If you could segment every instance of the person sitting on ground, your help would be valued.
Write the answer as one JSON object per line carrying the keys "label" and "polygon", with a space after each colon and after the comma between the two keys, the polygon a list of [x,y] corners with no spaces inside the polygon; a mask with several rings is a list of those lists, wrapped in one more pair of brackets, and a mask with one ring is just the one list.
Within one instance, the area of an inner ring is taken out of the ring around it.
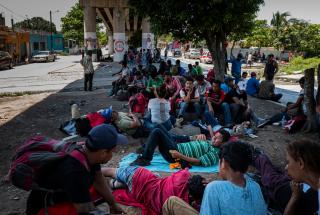
{"label": "person sitting on ground", "polygon": [[231,89],[230,86],[234,84],[228,82],[234,82],[234,77],[230,76],[226,76],[223,83],[222,82],[220,88],[222,89],[225,94],[229,93]]}
{"label": "person sitting on ground", "polygon": [[178,124],[179,122],[181,123],[184,116],[186,112],[187,108],[194,108],[194,111],[197,117],[200,117],[200,110],[201,110],[199,102],[200,102],[200,96],[198,91],[193,85],[193,80],[191,77],[187,77],[186,80],[185,87],[180,90],[180,93],[181,101],[179,105],[180,109],[179,110],[178,116],[179,120],[177,120]]}
{"label": "person sitting on ground", "polygon": [[176,100],[178,99],[180,91],[182,88],[181,84],[178,78],[174,77],[173,78],[171,73],[167,71],[168,72],[165,72],[164,80],[164,84],[166,87],[166,95],[169,99],[170,103],[170,107],[172,112],[175,113],[176,107],[175,109]]}
{"label": "person sitting on ground", "polygon": [[[261,176],[261,183],[267,192],[267,196],[281,213],[286,215],[295,214],[297,215],[302,214],[309,215],[317,213],[319,207],[318,200],[318,195],[320,171],[320,146],[318,143],[307,140],[298,140],[288,144],[286,147],[286,155],[288,163],[286,167],[287,172],[280,171],[277,167],[273,166],[267,155],[262,153],[260,150],[255,150],[253,162],[253,166],[258,170]],[[301,183],[304,183],[303,190]]]}
{"label": "person sitting on ground", "polygon": [[223,215],[235,214],[258,215],[264,215],[267,213],[266,206],[261,190],[258,184],[245,175],[252,160],[252,155],[251,146],[242,142],[235,141],[224,144],[221,148],[219,155],[220,160],[219,163],[219,175],[223,180],[217,180],[209,183],[206,187],[201,206],[200,215],[210,215],[214,214]]}
{"label": "person sitting on ground", "polygon": [[117,96],[117,93],[120,87],[126,84],[130,73],[130,69],[127,66],[127,62],[125,61],[122,62],[122,67],[120,71],[116,73],[112,74],[112,76],[116,75],[120,75],[120,77],[116,80],[112,82],[112,90],[110,92],[109,96],[113,96],[113,95]]}
{"label": "person sitting on ground", "polygon": [[150,99],[148,105],[147,110],[149,114],[149,116],[145,116],[146,119],[144,123],[145,123],[145,127],[146,127],[150,130],[154,129],[155,128],[157,124],[161,124],[169,131],[172,127],[172,123],[170,119],[170,113],[169,115],[170,109],[170,105],[169,101],[165,99],[166,95],[166,87],[167,86],[163,85],[161,87],[157,88],[156,88],[154,93],[157,97],[153,99]]}
{"label": "person sitting on ground", "polygon": [[194,83],[194,87],[198,90],[200,97],[200,105],[204,105],[205,103],[205,95],[207,91],[211,86],[211,84],[207,81],[205,79],[203,75],[200,75],[196,76]]}
{"label": "person sitting on ground", "polygon": [[201,67],[202,66],[200,66],[198,61],[196,61],[195,64],[195,70],[197,71],[197,75],[203,75],[203,71]]}
{"label": "person sitting on ground", "polygon": [[134,79],[131,85],[129,85],[128,90],[129,97],[139,92],[140,92],[145,89],[146,85],[146,80],[144,76],[143,76],[141,72],[136,72],[135,77],[134,75]]}
{"label": "person sitting on ground", "polygon": [[[230,139],[230,135],[228,131],[222,129],[216,133],[210,132],[213,135],[211,140],[206,140],[206,136],[202,134],[190,137],[186,136],[180,136],[174,135],[170,133],[161,125],[159,125],[151,132],[146,143],[145,142],[144,149],[142,155],[137,158],[131,165],[148,166],[152,160],[155,149],[158,147],[161,154],[166,161],[170,163],[174,163],[178,160],[186,162],[191,165],[204,166],[210,166],[215,165],[218,161],[218,157],[219,147]],[[209,127],[210,131],[211,131],[211,127]],[[181,144],[177,144],[178,141]]]}
{"label": "person sitting on ground", "polygon": [[213,84],[213,82],[215,79],[215,73],[214,68],[210,69],[209,68],[206,79],[210,84]]}
{"label": "person sitting on ground", "polygon": [[271,100],[277,102],[282,98],[282,94],[275,94],[275,86],[272,80],[265,80],[260,83],[259,91],[258,96],[258,97],[262,99]]}
{"label": "person sitting on ground", "polygon": [[154,70],[152,71],[147,84],[147,90],[150,94],[150,98],[154,98],[156,96],[153,93],[155,89],[155,88],[159,87],[163,84],[163,80],[161,76],[159,76],[156,70]]}
{"label": "person sitting on ground", "polygon": [[264,76],[266,80],[270,80],[271,81],[273,80],[275,75],[278,71],[279,69],[277,61],[275,59],[273,54],[269,54],[267,58],[267,62],[265,66],[264,73],[263,77]]}
{"label": "person sitting on ground", "polygon": [[138,167],[128,166],[129,167],[111,168],[102,168],[101,170],[104,176],[113,178],[115,180],[111,180],[111,186],[115,189],[122,188],[126,188],[132,199],[152,210],[156,214],[163,214],[163,209],[166,210],[165,206],[168,199],[172,196],[178,197],[191,204],[194,203],[198,204],[201,201],[205,187],[206,181],[204,178],[199,175],[191,175],[188,169],[182,170],[171,175],[163,178],[142,167]]}
{"label": "person sitting on ground", "polygon": [[188,64],[188,69],[187,76],[194,78],[197,76],[197,72],[196,69],[191,65],[193,64]]}
{"label": "person sitting on ground", "polygon": [[256,74],[255,72],[251,72],[251,78],[247,81],[246,90],[247,94],[254,97],[257,97],[259,92],[260,84],[259,80],[256,79]]}
{"label": "person sitting on ground", "polygon": [[240,91],[244,92],[246,91],[247,81],[248,83],[247,77],[248,73],[245,71],[243,72],[242,73],[241,78],[239,80],[237,84],[238,87]]}
{"label": "person sitting on ground", "polygon": [[265,126],[266,125],[270,125],[274,123],[279,122],[283,119],[286,121],[293,119],[295,117],[304,118],[305,120],[306,116],[306,108],[304,102],[304,91],[305,85],[304,87],[305,81],[305,77],[301,77],[303,78],[300,78],[298,82],[299,82],[301,89],[301,90],[297,99],[295,103],[292,103],[288,102],[286,106],[281,112],[276,114],[258,126],[258,128],[261,128]]}
{"label": "person sitting on ground", "polygon": [[172,68],[172,63],[170,59],[168,59],[167,62],[167,70],[165,70],[171,72]]}
{"label": "person sitting on ground", "polygon": [[166,74],[167,69],[167,65],[165,61],[163,60],[161,60],[160,63],[159,67],[158,72],[159,75],[164,76],[165,72]]}
{"label": "person sitting on ground", "polygon": [[172,75],[177,76],[185,76],[186,74],[186,72],[184,68],[182,66],[181,68],[180,61],[181,60],[176,60],[176,65],[172,67],[172,70],[171,71]]}
{"label": "person sitting on ground", "polygon": [[40,190],[32,190],[29,195],[27,202],[26,215],[37,215],[42,208],[43,213],[48,209],[50,213],[50,209],[57,211],[55,214],[65,214],[65,205],[64,207],[59,203],[68,203],[72,204],[72,210],[76,211],[72,214],[86,214],[97,210],[90,195],[90,188],[93,187],[105,200],[109,205],[112,212],[121,212],[112,195],[111,190],[101,172],[100,164],[106,163],[112,158],[112,154],[117,144],[118,139],[116,129],[110,125],[103,124],[96,127],[91,130],[81,151],[85,156],[91,171],[88,171],[83,164],[71,156],[67,156],[53,165],[45,168],[37,175],[38,177],[39,185],[43,188],[50,190],[61,190],[58,192],[53,192],[48,195],[48,192]]}
{"label": "person sitting on ground", "polygon": [[228,126],[232,124],[232,120],[231,115],[230,108],[228,103],[224,102],[225,97],[225,93],[222,91],[220,87],[221,83],[219,80],[214,80],[211,88],[207,91],[206,96],[206,101],[207,105],[206,108],[205,115],[209,113],[206,112],[208,112],[213,116],[216,114],[222,113],[223,117],[224,125]]}

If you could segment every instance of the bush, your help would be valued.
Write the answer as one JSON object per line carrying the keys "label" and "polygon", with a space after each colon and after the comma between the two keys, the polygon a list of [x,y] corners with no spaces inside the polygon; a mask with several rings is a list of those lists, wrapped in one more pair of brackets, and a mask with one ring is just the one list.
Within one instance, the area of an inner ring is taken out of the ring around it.
{"label": "bush", "polygon": [[300,56],[292,59],[288,65],[283,67],[281,70],[286,73],[290,74],[296,71],[301,71],[301,72],[306,69],[313,68],[317,68],[317,67],[320,63],[320,58],[316,57],[312,58],[308,58],[304,59],[304,58]]}

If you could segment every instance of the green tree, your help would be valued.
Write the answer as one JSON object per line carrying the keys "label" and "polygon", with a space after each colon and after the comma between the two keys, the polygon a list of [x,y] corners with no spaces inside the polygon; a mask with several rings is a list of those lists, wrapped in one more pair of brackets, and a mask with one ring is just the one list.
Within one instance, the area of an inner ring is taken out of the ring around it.
{"label": "green tree", "polygon": [[258,48],[264,47],[268,47],[273,45],[272,34],[272,29],[268,26],[267,21],[268,20],[255,20],[254,26],[252,31],[244,40],[244,46],[249,47],[253,46],[254,47],[260,47]]}
{"label": "green tree", "polygon": [[[36,30],[49,32],[51,31],[50,26],[50,22],[46,20],[41,17],[32,17],[34,18],[24,20],[20,22],[18,22],[13,26],[19,28],[23,28],[32,30]],[[55,33],[56,33],[56,27],[54,23],[52,23],[52,32]]]}
{"label": "green tree", "polygon": [[155,0],[129,0],[129,5],[136,10],[139,15],[150,17],[151,24],[155,25],[161,34],[165,34],[172,33],[173,37],[181,40],[182,41],[200,41],[205,39],[209,50],[214,58],[215,73],[217,79],[222,80],[224,79],[226,49],[225,45],[229,34],[242,34],[245,32],[250,32],[253,26],[253,23],[260,5],[264,3],[264,0],[257,0],[241,1],[241,5],[238,0],[199,0],[195,1],[189,0],[178,0],[174,1],[170,0],[165,0],[161,1]]}
{"label": "green tree", "polygon": [[84,36],[84,22],[83,24],[84,16],[83,9],[81,8],[79,3],[76,3],[66,15],[66,16],[61,18],[62,26],[62,30],[65,39],[72,39],[76,40],[80,42],[80,44],[83,44]]}

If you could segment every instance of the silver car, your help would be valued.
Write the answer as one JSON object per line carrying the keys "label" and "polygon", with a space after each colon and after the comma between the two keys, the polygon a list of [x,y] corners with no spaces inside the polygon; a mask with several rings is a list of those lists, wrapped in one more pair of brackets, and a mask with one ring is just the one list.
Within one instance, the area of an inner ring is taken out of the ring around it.
{"label": "silver car", "polygon": [[186,58],[195,59],[200,59],[200,51],[196,49],[190,49],[189,51],[184,54],[185,59]]}
{"label": "silver car", "polygon": [[51,61],[54,62],[55,60],[55,56],[53,52],[47,51],[39,51],[37,54],[32,57],[32,62],[47,62]]}

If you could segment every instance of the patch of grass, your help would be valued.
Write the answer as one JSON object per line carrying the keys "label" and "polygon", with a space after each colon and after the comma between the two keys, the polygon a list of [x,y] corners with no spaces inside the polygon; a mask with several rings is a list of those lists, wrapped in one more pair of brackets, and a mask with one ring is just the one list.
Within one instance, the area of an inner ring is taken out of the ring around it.
{"label": "patch of grass", "polygon": [[312,58],[308,58],[304,59],[303,57],[296,57],[292,59],[289,64],[280,68],[280,71],[284,72],[288,74],[292,74],[292,73],[297,71],[301,71],[301,73],[306,69],[313,68],[317,68],[320,63],[320,58],[316,57]]}
{"label": "patch of grass", "polygon": [[9,97],[15,97],[27,95],[30,95],[42,93],[45,91],[24,91],[22,92],[8,92],[0,93],[0,98]]}

